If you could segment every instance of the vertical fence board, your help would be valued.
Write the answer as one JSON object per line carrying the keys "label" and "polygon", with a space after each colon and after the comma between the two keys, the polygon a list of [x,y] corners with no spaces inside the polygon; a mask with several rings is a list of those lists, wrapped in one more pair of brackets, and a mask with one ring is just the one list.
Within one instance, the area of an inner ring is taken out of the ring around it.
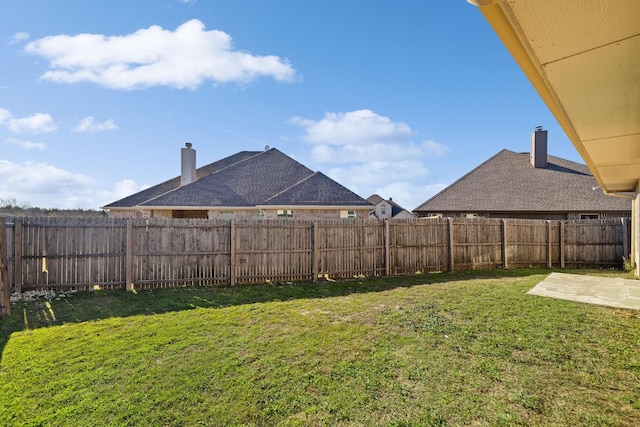
{"label": "vertical fence board", "polygon": [[317,282],[320,276],[319,265],[319,252],[318,248],[319,242],[319,231],[318,222],[314,221],[312,224],[313,234],[313,252],[312,250],[313,263],[312,267],[313,281]]}
{"label": "vertical fence board", "polygon": [[11,315],[10,296],[10,287],[7,264],[7,241],[6,220],[4,217],[0,217],[0,318],[2,317]]}
{"label": "vertical fence board", "polygon": [[501,224],[502,234],[502,239],[501,254],[502,258],[503,268],[508,269],[508,252],[507,248],[508,242],[507,220],[503,219]]}
{"label": "vertical fence board", "polygon": [[23,276],[23,261],[22,257],[23,249],[22,251],[23,243],[23,222],[21,218],[15,218],[14,221],[14,278],[15,282],[14,284],[15,292],[20,293],[22,292]]}

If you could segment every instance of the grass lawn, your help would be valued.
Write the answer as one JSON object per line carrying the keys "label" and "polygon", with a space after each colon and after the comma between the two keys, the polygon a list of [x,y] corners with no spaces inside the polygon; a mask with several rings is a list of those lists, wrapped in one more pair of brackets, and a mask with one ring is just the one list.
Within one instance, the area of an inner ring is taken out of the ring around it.
{"label": "grass lawn", "polygon": [[[13,303],[13,315],[0,320],[0,425],[141,426],[315,426],[415,426],[500,425],[563,426],[586,425],[637,426],[640,420],[640,312],[524,295],[551,270],[536,269],[447,273],[336,282],[141,291],[135,294],[116,291],[83,292],[55,299]],[[600,274],[622,277],[622,272],[608,271]]]}

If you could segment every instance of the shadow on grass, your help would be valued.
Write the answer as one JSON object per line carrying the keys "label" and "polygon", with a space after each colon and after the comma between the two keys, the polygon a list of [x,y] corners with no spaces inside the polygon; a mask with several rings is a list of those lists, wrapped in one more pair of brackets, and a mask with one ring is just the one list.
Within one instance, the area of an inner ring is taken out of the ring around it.
{"label": "shadow on grass", "polygon": [[201,308],[219,308],[247,304],[344,296],[358,293],[379,292],[397,288],[464,280],[546,275],[555,270],[549,269],[496,269],[492,270],[465,271],[450,273],[433,273],[377,278],[339,280],[335,282],[324,281],[315,283],[307,282],[229,286],[180,288],[142,290],[132,293],[123,290],[111,291],[89,291],[79,292],[65,296],[61,295],[51,300],[24,301],[12,303],[12,315],[0,319],[0,362],[4,348],[12,333],[20,331],[70,323],[75,323],[109,318],[159,314]]}

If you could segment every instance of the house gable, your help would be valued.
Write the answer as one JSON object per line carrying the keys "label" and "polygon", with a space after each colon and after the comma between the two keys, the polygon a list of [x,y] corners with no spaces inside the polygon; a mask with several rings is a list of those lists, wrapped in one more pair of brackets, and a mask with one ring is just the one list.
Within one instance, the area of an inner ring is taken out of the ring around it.
{"label": "house gable", "polygon": [[392,199],[386,200],[377,194],[373,194],[367,198],[368,202],[375,206],[375,217],[384,219],[397,218],[403,219],[416,217],[416,216],[396,203]]}

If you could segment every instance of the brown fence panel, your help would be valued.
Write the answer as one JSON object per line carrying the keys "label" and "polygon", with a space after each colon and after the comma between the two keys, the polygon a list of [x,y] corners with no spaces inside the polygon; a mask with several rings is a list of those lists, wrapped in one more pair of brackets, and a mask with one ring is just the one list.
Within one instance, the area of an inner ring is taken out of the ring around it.
{"label": "brown fence panel", "polygon": [[121,287],[125,280],[119,272],[124,259],[124,225],[122,220],[103,218],[84,218],[44,217],[42,218],[25,218],[15,226],[21,227],[20,241],[15,244],[20,245],[22,262],[21,275],[22,290],[45,288],[66,288],[85,289],[97,287]]}
{"label": "brown fence panel", "polygon": [[530,267],[528,266],[542,267],[547,266],[548,260],[549,244],[548,246],[549,222],[545,220],[504,220],[507,228],[506,249],[506,253],[509,267]]}
{"label": "brown fence panel", "polygon": [[358,276],[383,276],[385,271],[384,258],[384,223],[377,220],[361,220],[345,219],[336,221],[325,221],[317,223],[318,231],[318,240],[314,246],[319,260],[318,265],[320,276],[327,275],[333,278],[342,278]]}
{"label": "brown fence panel", "polygon": [[227,284],[230,279],[230,222],[223,220],[170,219],[135,219],[133,230],[133,283],[135,288],[154,288]]}
{"label": "brown fence panel", "polygon": [[407,219],[390,221],[389,228],[389,241],[388,245],[390,253],[389,260],[390,264],[389,269],[390,275],[405,274],[412,274],[417,272],[434,271],[447,271],[449,263],[448,221],[444,220],[424,218],[426,219]]}
{"label": "brown fence panel", "polygon": [[453,226],[453,243],[454,265],[456,270],[465,269],[495,268],[503,265],[502,254],[502,220],[498,219],[463,219],[457,218],[452,220]]}
{"label": "brown fence panel", "polygon": [[310,280],[314,277],[312,272],[313,258],[313,224],[308,221],[282,220],[255,220],[249,221],[234,222],[235,230],[235,283],[252,283],[270,281],[283,281]]}
{"label": "brown fence panel", "polygon": [[623,248],[623,223],[618,219],[603,219],[599,220],[569,221],[565,222],[565,262],[566,266],[587,267],[622,266],[624,253]]}

